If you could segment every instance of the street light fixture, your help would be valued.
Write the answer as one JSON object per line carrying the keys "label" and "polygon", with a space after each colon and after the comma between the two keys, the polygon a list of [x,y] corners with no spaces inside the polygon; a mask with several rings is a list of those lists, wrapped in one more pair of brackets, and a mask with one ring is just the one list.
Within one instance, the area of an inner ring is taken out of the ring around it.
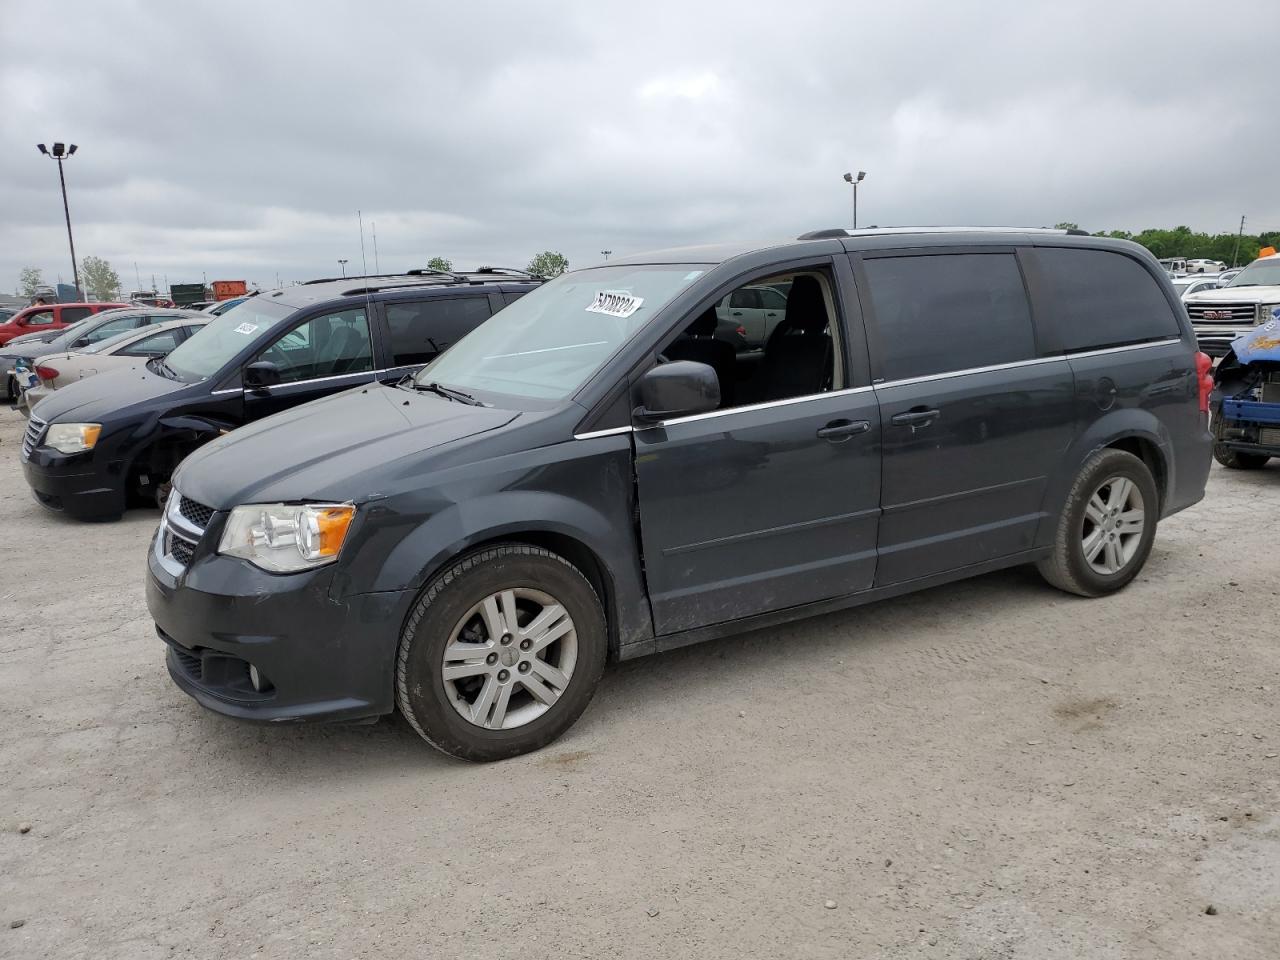
{"label": "street light fixture", "polygon": [[340,265],[342,270],[342,277],[345,278],[345,266],[349,259],[340,259],[337,261]]}
{"label": "street light fixture", "polygon": [[866,176],[866,171],[860,171],[855,175],[850,172],[843,173],[843,179],[852,185],[853,229],[857,230],[857,203],[858,185]]}
{"label": "street light fixture", "polygon": [[57,160],[71,256],[73,263],[73,275],[76,292],[78,300],[83,295],[80,289],[78,271],[78,263],[75,255],[63,167],[63,160],[75,154],[78,148],[76,144],[70,144],[69,148],[61,142],[54,142],[51,152],[43,143],[36,145],[42,155]]}
{"label": "street light fixture", "polygon": [[611,250],[602,250],[601,253],[606,262],[613,251]]}

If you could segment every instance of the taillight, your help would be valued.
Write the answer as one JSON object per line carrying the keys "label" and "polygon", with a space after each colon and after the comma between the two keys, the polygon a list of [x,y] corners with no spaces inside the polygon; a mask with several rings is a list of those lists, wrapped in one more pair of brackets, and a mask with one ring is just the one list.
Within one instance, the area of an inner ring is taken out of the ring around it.
{"label": "taillight", "polygon": [[744,338],[746,337],[746,333],[745,326],[739,325],[736,329],[736,334]]}
{"label": "taillight", "polygon": [[36,375],[42,380],[47,381],[52,381],[60,376],[60,372],[55,368],[44,365],[37,365],[35,368]]}
{"label": "taillight", "polygon": [[1209,356],[1202,352],[1197,352],[1195,359],[1197,376],[1199,388],[1199,408],[1201,412],[1208,412],[1210,394],[1213,388],[1213,378],[1211,373],[1213,361]]}

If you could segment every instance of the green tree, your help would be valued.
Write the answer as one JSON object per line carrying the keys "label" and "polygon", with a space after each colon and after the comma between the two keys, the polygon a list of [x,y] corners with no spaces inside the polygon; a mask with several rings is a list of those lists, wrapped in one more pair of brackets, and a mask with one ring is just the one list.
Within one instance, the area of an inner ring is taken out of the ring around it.
{"label": "green tree", "polygon": [[426,262],[429,269],[447,272],[453,272],[453,267],[452,261],[447,258],[439,256],[434,256]]}
{"label": "green tree", "polygon": [[19,276],[19,295],[30,299],[39,287],[44,285],[42,269],[28,266],[21,269]]}
{"label": "green tree", "polygon": [[569,262],[561,253],[549,250],[538,254],[531,260],[526,268],[528,272],[542,277],[553,278],[565,272],[569,266]]}
{"label": "green tree", "polygon": [[1062,230],[1076,230],[1080,229],[1077,223],[1063,221],[1055,224],[1053,229]]}
{"label": "green tree", "polygon": [[81,278],[87,295],[92,299],[103,301],[115,300],[120,296],[121,280],[107,260],[94,256],[87,256],[81,262]]}

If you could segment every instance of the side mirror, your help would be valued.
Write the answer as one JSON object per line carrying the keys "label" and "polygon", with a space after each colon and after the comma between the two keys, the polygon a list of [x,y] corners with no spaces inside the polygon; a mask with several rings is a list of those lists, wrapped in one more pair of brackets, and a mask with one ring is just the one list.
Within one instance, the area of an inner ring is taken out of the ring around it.
{"label": "side mirror", "polygon": [[81,337],[71,343],[70,348],[74,350],[78,350],[90,345],[90,340],[86,337]]}
{"label": "side mirror", "polygon": [[244,367],[243,382],[245,389],[261,390],[281,382],[279,367],[273,362],[259,360]]}
{"label": "side mirror", "polygon": [[661,420],[711,411],[717,409],[721,400],[719,380],[713,368],[707,364],[691,361],[676,361],[656,366],[645,373],[638,385],[640,404],[633,412],[634,419],[643,424],[651,424]]}

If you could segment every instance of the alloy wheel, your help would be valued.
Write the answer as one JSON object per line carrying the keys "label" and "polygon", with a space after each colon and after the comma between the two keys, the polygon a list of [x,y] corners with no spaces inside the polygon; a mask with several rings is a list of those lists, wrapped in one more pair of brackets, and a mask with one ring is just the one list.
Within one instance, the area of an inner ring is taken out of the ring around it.
{"label": "alloy wheel", "polygon": [[1146,519],[1142,494],[1137,484],[1124,476],[1112,476],[1097,487],[1086,504],[1081,533],[1081,546],[1085,560],[1094,572],[1105,575],[1116,575],[1132,560],[1140,547]]}
{"label": "alloy wheel", "polygon": [[529,588],[514,588],[491,594],[468,610],[452,629],[441,663],[441,675],[448,698],[458,713],[471,724],[488,729],[510,729],[531,723],[553,706],[569,686],[578,657],[578,641],[574,624],[565,607],[547,593]]}

